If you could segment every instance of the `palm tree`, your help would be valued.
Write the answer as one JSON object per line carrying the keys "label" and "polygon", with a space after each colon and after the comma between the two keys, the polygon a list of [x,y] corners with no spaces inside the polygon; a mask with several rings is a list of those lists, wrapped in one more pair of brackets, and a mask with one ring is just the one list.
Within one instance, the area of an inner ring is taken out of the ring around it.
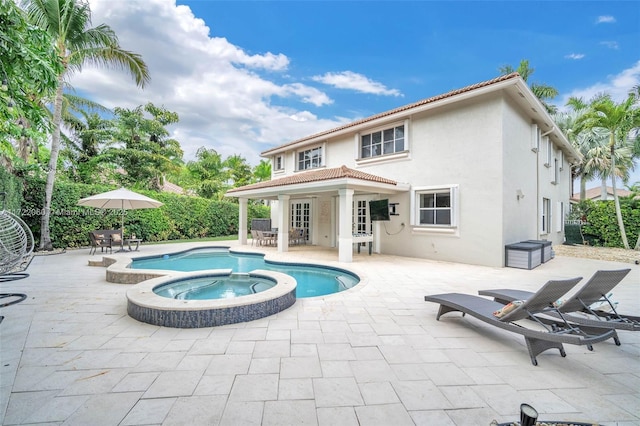
{"label": "palm tree", "polygon": [[549,114],[557,112],[557,107],[551,104],[547,103],[546,99],[550,100],[554,98],[558,95],[558,91],[553,87],[545,84],[528,82],[535,69],[529,66],[529,60],[523,59],[515,69],[510,65],[506,65],[498,68],[502,75],[506,75],[511,73],[516,72],[522,77],[524,81],[529,83],[529,87],[534,94],[541,102]]}
{"label": "palm tree", "polygon": [[45,190],[44,212],[41,222],[40,249],[52,250],[49,226],[52,195],[60,146],[60,129],[62,118],[63,89],[65,78],[75,71],[80,71],[82,66],[88,64],[124,69],[130,72],[138,86],[143,87],[150,79],[147,67],[140,55],[122,49],[114,32],[109,26],[102,24],[91,28],[91,11],[88,3],[81,0],[28,0],[26,6],[27,14],[31,23],[47,32],[54,41],[54,45],[63,69],[58,75],[56,92],[54,101],[53,126],[50,161]]}
{"label": "palm tree", "polygon": [[253,168],[253,177],[252,181],[258,182],[267,181],[271,179],[271,164],[269,160],[264,160],[260,160],[260,163]]}
{"label": "palm tree", "polygon": [[61,151],[61,155],[70,163],[68,174],[76,181],[84,183],[95,183],[101,175],[100,171],[101,151],[112,137],[113,129],[113,121],[102,118],[98,113],[81,110],[79,113],[81,117],[71,115],[64,119],[66,127],[70,129],[70,135],[62,135],[63,141],[66,148]]}
{"label": "palm tree", "polygon": [[213,148],[200,147],[196,153],[196,160],[187,162],[186,168],[188,171],[189,179],[188,186],[195,189],[198,195],[205,198],[216,199],[222,199],[226,188],[224,176],[224,163],[220,154]]}
{"label": "palm tree", "polygon": [[[601,128],[587,128],[579,129],[579,123],[583,115],[589,111],[589,104],[598,101],[604,95],[597,95],[588,103],[584,102],[582,98],[571,97],[566,104],[569,108],[568,112],[555,113],[553,117],[555,122],[582,157],[581,163],[572,168],[573,178],[580,177],[580,200],[584,201],[586,197],[586,183],[596,177],[602,180],[604,188],[610,173],[610,159],[608,147],[608,134],[606,130]],[[619,167],[626,162],[620,157],[622,153],[618,152],[618,175],[625,175],[625,171]]]}
{"label": "palm tree", "polygon": [[601,128],[606,130],[609,139],[608,146],[610,158],[610,173],[617,219],[624,248],[629,249],[629,246],[622,217],[616,186],[617,175],[616,150],[623,149],[629,150],[628,156],[631,157],[631,151],[632,135],[636,133],[640,127],[640,110],[637,106],[638,98],[632,94],[625,100],[617,105],[609,96],[604,96],[589,105],[589,111],[582,116],[578,124],[578,128],[586,129]]}

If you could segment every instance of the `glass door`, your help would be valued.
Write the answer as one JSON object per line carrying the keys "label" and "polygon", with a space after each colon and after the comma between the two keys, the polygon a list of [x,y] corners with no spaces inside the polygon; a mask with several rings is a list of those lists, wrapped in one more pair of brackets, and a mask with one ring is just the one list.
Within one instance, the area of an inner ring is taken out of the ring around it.
{"label": "glass door", "polygon": [[368,208],[368,199],[354,199],[353,218],[353,234],[372,234],[372,224],[369,219]]}
{"label": "glass door", "polygon": [[291,229],[295,228],[303,230],[302,235],[306,244],[310,238],[310,221],[311,203],[308,201],[301,201],[299,202],[295,201],[291,203],[290,213],[291,211],[290,225]]}

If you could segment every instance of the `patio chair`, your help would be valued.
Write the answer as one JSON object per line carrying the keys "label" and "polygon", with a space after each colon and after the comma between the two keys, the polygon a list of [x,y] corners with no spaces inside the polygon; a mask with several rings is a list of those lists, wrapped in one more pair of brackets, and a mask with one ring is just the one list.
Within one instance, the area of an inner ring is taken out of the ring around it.
{"label": "patio chair", "polygon": [[[561,303],[557,303],[557,312],[549,314],[555,317],[564,319],[574,324],[630,331],[640,331],[640,317],[625,315],[618,313],[615,304],[610,298],[610,291],[623,280],[631,269],[623,269],[621,270],[599,270],[574,294]],[[496,302],[506,304],[515,300],[526,300],[534,293],[528,291],[512,289],[479,290],[480,295],[493,297]],[[600,302],[603,303],[594,309],[593,305]],[[602,310],[603,306],[609,309]]]}
{"label": "patio chair", "polygon": [[305,245],[306,245],[307,241],[307,230],[306,228],[302,228],[297,231],[299,231],[298,236],[298,244]]}
{"label": "patio chair", "polygon": [[257,231],[252,229],[250,232],[251,232],[252,239],[251,244],[253,246],[255,241],[256,247],[260,243],[258,239]]}
{"label": "patio chair", "polygon": [[266,231],[256,230],[256,234],[258,239],[259,244],[262,245],[268,244],[271,245],[276,242],[275,241],[275,236],[271,235],[266,235],[265,232]]}
{"label": "patio chair", "polygon": [[[563,296],[580,281],[581,277],[565,280],[553,280],[548,282],[537,292],[514,309],[500,317],[495,316],[506,306],[498,302],[474,295],[457,293],[453,293],[425,296],[425,301],[441,304],[436,318],[438,321],[443,314],[454,311],[462,312],[463,316],[467,314],[496,327],[519,334],[524,336],[532,364],[537,365],[537,355],[549,349],[558,348],[562,357],[567,356],[562,343],[578,345],[586,345],[590,351],[593,344],[618,336],[615,330],[590,327],[580,327],[561,321],[545,321],[539,318],[537,314],[553,310],[553,302]],[[524,319],[531,319],[537,323],[538,328],[530,328],[515,322]]]}
{"label": "patio chair", "polygon": [[289,231],[289,245],[294,245],[298,243],[298,239],[299,231],[297,228],[290,228]]}
{"label": "patio chair", "polygon": [[105,231],[89,231],[89,237],[91,246],[90,251],[90,256],[96,253],[97,248],[101,248],[101,252],[104,252],[107,248],[112,254],[112,236],[105,234]]}

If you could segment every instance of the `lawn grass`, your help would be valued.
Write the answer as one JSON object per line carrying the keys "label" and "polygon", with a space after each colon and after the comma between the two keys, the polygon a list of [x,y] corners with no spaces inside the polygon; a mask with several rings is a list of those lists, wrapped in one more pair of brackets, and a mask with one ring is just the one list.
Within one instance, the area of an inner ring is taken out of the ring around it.
{"label": "lawn grass", "polygon": [[154,244],[169,244],[178,243],[201,242],[225,241],[239,240],[237,234],[235,235],[226,236],[210,237],[202,238],[186,239],[170,240],[149,242],[147,243]]}

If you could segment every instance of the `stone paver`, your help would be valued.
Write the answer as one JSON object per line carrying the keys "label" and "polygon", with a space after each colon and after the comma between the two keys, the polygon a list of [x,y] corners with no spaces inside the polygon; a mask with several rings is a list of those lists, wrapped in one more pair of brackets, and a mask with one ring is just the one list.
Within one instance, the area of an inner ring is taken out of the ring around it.
{"label": "stone paver", "polygon": [[[27,279],[4,283],[1,291],[25,293],[29,297],[21,303],[2,308],[0,328],[0,424],[131,425],[300,425],[474,425],[517,420],[520,403],[527,402],[538,409],[541,420],[568,420],[624,425],[640,425],[640,333],[619,332],[622,347],[607,341],[588,348],[565,345],[566,359],[552,349],[538,356],[539,366],[531,365],[523,338],[455,313],[435,320],[437,306],[423,301],[423,295],[452,291],[476,294],[482,288],[513,287],[534,291],[548,280],[592,275],[598,269],[632,268],[632,272],[613,291],[622,312],[640,313],[640,265],[559,256],[531,271],[509,268],[492,268],[381,255],[355,254],[352,264],[338,264],[336,251],[307,247],[293,247],[289,253],[279,253],[273,248],[260,248],[271,260],[313,262],[349,269],[363,277],[362,283],[347,292],[317,298],[301,299],[282,313],[251,322],[206,329],[171,329],[140,323],[127,316],[125,293],[130,286],[105,282],[105,268],[88,266],[89,249],[33,258]],[[203,244],[142,245],[140,256],[182,250]],[[237,246],[237,241],[220,244]]]}

